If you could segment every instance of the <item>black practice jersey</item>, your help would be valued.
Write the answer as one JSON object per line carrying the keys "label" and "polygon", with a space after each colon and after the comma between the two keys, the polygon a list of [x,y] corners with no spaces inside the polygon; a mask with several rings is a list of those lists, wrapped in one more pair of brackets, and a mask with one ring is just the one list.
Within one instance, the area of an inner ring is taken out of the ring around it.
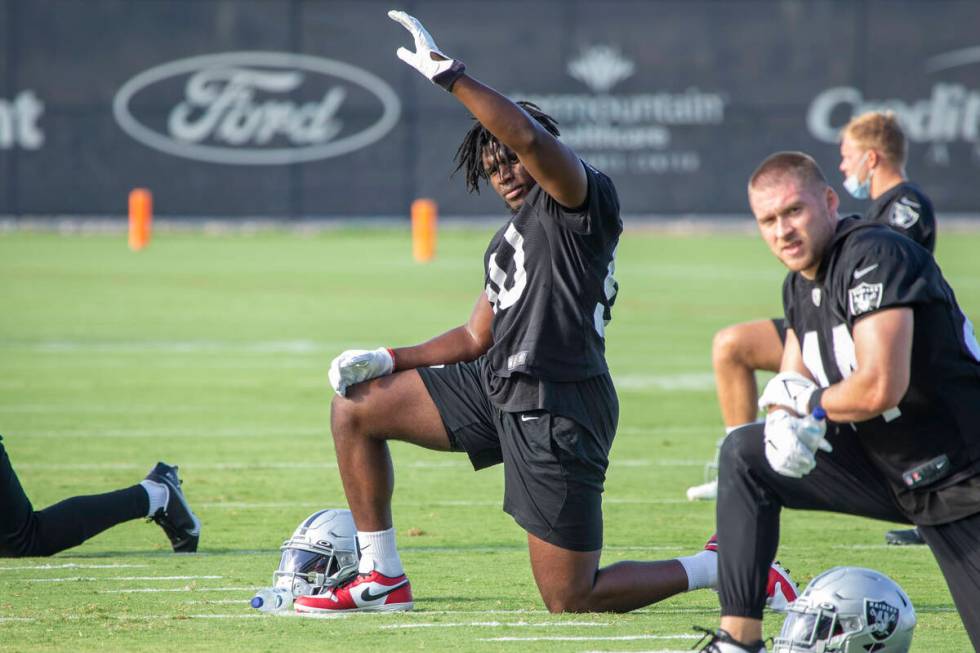
{"label": "black practice jersey", "polygon": [[529,193],[521,209],[495,234],[485,254],[485,292],[495,311],[492,325],[493,345],[487,353],[493,374],[506,378],[516,372],[551,381],[578,381],[607,371],[604,355],[604,331],[617,290],[613,275],[615,250],[622,228],[617,195],[611,179],[585,164],[588,181],[587,199],[584,206],[573,210],[563,207],[536,185]]}
{"label": "black practice jersey", "polygon": [[914,185],[908,182],[902,182],[875,199],[863,215],[864,219],[885,225],[917,242],[931,252],[935,251],[936,235],[936,221],[931,201]]}
{"label": "black practice jersey", "polygon": [[[843,219],[813,282],[796,273],[788,275],[782,292],[787,319],[801,346],[804,364],[820,386],[826,387],[848,378],[857,365],[852,335],[855,324],[864,317],[886,309],[909,306],[915,314],[909,389],[899,405],[868,421],[841,427],[841,436],[856,435],[874,464],[879,468],[895,490],[897,499],[911,514],[919,513],[923,523],[937,522],[980,511],[980,506],[975,499],[964,505],[939,505],[943,501],[922,501],[922,496],[944,488],[956,494],[951,486],[980,473],[980,349],[971,323],[960,309],[936,262],[926,249],[888,229],[853,216]],[[901,474],[944,453],[950,458],[950,473],[941,482],[912,491],[906,488]]]}
{"label": "black practice jersey", "polygon": [[588,184],[586,204],[573,210],[562,206],[537,186],[529,192],[520,210],[495,234],[485,254],[485,294],[495,310],[492,325],[493,343],[487,354],[491,400],[504,410],[514,411],[553,407],[567,402],[559,397],[561,384],[603,378],[603,393],[615,400],[605,361],[604,335],[618,288],[613,276],[615,251],[622,229],[617,192],[610,178],[584,163]]}

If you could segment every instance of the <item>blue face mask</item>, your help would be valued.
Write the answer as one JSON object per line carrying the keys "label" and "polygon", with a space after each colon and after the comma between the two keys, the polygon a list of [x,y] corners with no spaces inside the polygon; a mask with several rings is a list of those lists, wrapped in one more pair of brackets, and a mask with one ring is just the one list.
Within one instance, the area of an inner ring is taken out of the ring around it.
{"label": "blue face mask", "polygon": [[[868,171],[866,179],[862,182],[858,181],[857,175],[853,173],[846,178],[843,183],[844,188],[856,199],[867,199],[870,195],[870,191],[871,181],[873,173],[873,169]],[[857,166],[859,167],[864,164],[868,154],[866,152]]]}

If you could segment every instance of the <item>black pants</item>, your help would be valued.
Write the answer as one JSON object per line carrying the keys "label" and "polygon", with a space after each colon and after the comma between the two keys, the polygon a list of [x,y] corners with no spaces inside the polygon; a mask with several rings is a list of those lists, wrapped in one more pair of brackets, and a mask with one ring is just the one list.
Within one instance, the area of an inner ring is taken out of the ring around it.
{"label": "black pants", "polygon": [[23,490],[0,438],[0,557],[48,556],[74,546],[119,523],[146,516],[149,506],[147,492],[140,485],[104,494],[70,498],[40,511],[35,511]]}
{"label": "black pants", "polygon": [[[897,522],[912,523],[895,502],[884,478],[872,465],[854,437],[845,432],[831,440],[835,450],[829,454],[818,451],[816,468],[801,480],[785,477],[773,471],[764,455],[763,424],[753,424],[733,432],[726,439],[721,450],[716,520],[719,543],[719,587],[722,615],[762,619],[767,575],[778,546],[780,510],[784,507],[808,510],[823,510]],[[937,526],[920,525],[919,529],[941,568],[954,601],[975,649],[980,650],[980,518],[979,514]]]}

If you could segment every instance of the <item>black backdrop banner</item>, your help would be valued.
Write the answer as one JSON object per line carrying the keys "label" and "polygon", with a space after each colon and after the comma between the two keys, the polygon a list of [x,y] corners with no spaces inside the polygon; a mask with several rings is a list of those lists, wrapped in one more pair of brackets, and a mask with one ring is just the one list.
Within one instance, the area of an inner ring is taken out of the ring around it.
{"label": "black backdrop banner", "polygon": [[[504,207],[491,191],[469,197],[461,177],[450,178],[453,154],[471,119],[461,106],[395,57],[396,47],[410,44],[409,34],[385,16],[391,0],[170,0],[0,0],[0,215],[119,215],[131,187],[151,188],[157,212],[166,216],[241,218],[371,217],[405,215],[413,198],[432,197],[445,215],[473,216],[499,213]],[[853,115],[871,109],[890,108],[899,116],[912,144],[907,172],[933,199],[939,214],[980,214],[980,4],[974,0],[601,0],[416,0],[399,5],[420,18],[444,51],[466,62],[471,74],[513,98],[532,100],[558,119],[565,141],[616,181],[625,213],[637,215],[746,215],[745,181],[756,164],[771,151],[796,148],[814,154],[839,186],[837,130]]]}

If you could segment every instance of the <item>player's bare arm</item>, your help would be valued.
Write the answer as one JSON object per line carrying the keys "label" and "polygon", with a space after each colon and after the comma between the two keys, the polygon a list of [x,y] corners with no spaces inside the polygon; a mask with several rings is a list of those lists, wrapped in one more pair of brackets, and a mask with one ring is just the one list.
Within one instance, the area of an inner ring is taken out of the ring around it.
{"label": "player's bare arm", "polygon": [[859,422],[873,418],[898,405],[908,388],[910,379],[911,357],[914,321],[912,308],[900,307],[880,311],[862,318],[855,324],[853,333],[857,368],[849,378],[826,389],[820,402],[831,420],[841,422]]}
{"label": "player's bare arm", "polygon": [[[913,314],[910,308],[901,307],[884,310],[867,316],[857,322],[854,328],[854,340],[856,368],[848,378],[825,389],[821,394],[819,403],[831,420],[839,422],[860,422],[873,418],[898,405],[909,385],[913,328]],[[779,377],[792,381],[792,374],[799,374],[812,382],[812,376],[806,368],[798,341],[793,331],[789,328]],[[800,415],[808,411],[803,408],[810,402],[811,392],[817,388],[813,385],[796,393],[791,391],[794,401],[787,403],[778,401],[767,408],[771,411],[787,406]],[[764,397],[770,394],[768,387]]]}
{"label": "player's bare arm", "polygon": [[485,293],[481,292],[466,323],[419,345],[394,349],[395,369],[399,371],[432,365],[471,361],[477,358],[488,350],[492,343],[491,325],[493,316],[492,306],[487,300]]}
{"label": "player's bare arm", "polygon": [[[454,95],[490,133],[515,154],[520,162],[545,192],[565,207],[573,208],[581,206],[587,197],[588,183],[582,163],[576,154],[553,136],[519,106],[501,94],[466,74],[464,65],[440,51],[433,39],[417,19],[401,11],[389,11],[389,17],[403,26],[414,38],[415,52],[402,47],[398,51],[399,58]],[[499,152],[502,162],[506,162],[507,152]]]}
{"label": "player's bare arm", "polygon": [[787,327],[782,361],[780,367],[780,372],[795,372],[810,378],[812,378],[804,363],[800,345],[794,330]]}
{"label": "player's bare arm", "polygon": [[587,178],[581,162],[576,154],[534,120],[520,107],[493,89],[464,74],[453,87],[452,93],[473,114],[476,119],[513,152],[545,192],[564,206],[571,208],[582,206],[587,196]]}
{"label": "player's bare arm", "polygon": [[419,345],[397,349],[381,347],[373,350],[347,350],[332,360],[328,376],[331,384],[338,396],[345,397],[350,387],[366,381],[391,374],[396,371],[404,371],[426,366],[455,363],[474,360],[487,351],[492,343],[491,325],[493,316],[492,307],[487,300],[485,293],[481,292],[468,321],[464,324]]}

